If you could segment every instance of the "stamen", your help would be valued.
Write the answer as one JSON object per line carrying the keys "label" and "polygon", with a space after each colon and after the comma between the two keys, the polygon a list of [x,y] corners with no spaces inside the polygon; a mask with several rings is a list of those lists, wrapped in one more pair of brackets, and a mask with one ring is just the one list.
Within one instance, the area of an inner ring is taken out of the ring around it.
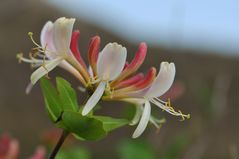
{"label": "stamen", "polygon": [[[36,59],[32,57],[33,58],[29,59],[22,56],[24,55],[22,53],[18,53],[20,54],[16,54],[18,55],[16,56],[20,64],[22,62],[33,64],[42,64],[43,62],[44,61],[40,59]],[[49,60],[45,61],[48,62],[48,61]]]}
{"label": "stamen", "polygon": [[[161,103],[166,104],[168,103],[164,101],[159,98],[153,98],[156,100]],[[170,100],[169,98],[168,100]]]}
{"label": "stamen", "polygon": [[108,81],[104,81],[106,82],[105,94],[111,99],[113,98],[114,88],[113,90],[110,86],[110,83]]}
{"label": "stamen", "polygon": [[171,106],[170,99],[167,103],[166,101],[166,104],[162,104],[162,103],[156,100],[158,98],[153,99],[155,98],[149,100],[154,104],[158,106],[163,110],[164,110],[169,113],[176,116],[181,116],[182,120],[182,121],[186,119],[185,118],[189,119],[190,118],[190,114],[184,115],[186,114],[184,114],[179,110],[180,111],[175,111],[173,107]]}
{"label": "stamen", "polygon": [[49,71],[46,67],[45,65],[45,61],[43,59],[43,62],[41,66],[46,70],[47,74],[46,73],[46,78],[50,79],[49,72]]}
{"label": "stamen", "polygon": [[151,123],[158,129],[160,129],[161,125],[166,122],[166,119],[165,118],[159,119],[158,119],[151,115],[150,120]]}
{"label": "stamen", "polygon": [[[155,117],[152,121],[150,118],[150,122],[158,129],[156,129],[156,133],[159,134],[163,124],[167,121],[166,120],[165,118],[161,119],[156,119]],[[153,118],[152,116],[151,118]]]}
{"label": "stamen", "polygon": [[95,84],[101,81],[100,80],[98,77],[99,76],[93,76],[95,77],[90,77],[90,81],[87,83],[91,84]]}
{"label": "stamen", "polygon": [[86,88],[84,87],[78,86],[77,89],[81,92],[86,92]]}
{"label": "stamen", "polygon": [[23,55],[23,53],[19,53],[16,55],[16,59],[17,58],[19,63],[23,62],[22,61]]}
{"label": "stamen", "polygon": [[[32,52],[34,56],[38,56],[42,58],[44,58],[45,54],[46,56],[46,50],[48,54],[50,54],[54,55],[54,53],[48,50],[47,49],[47,43],[44,47],[44,48],[35,41],[33,37],[33,33],[31,32],[28,33],[28,34],[31,40],[36,47],[32,48]],[[40,54],[41,53],[43,54]]]}
{"label": "stamen", "polygon": [[28,35],[33,43],[34,44],[39,48],[43,48],[37,43],[36,43],[33,37],[33,33],[31,32],[29,32]]}

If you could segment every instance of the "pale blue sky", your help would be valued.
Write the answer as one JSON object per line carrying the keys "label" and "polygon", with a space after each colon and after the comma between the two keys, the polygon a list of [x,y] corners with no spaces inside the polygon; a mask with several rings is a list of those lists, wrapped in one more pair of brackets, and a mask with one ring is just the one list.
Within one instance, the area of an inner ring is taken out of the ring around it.
{"label": "pale blue sky", "polygon": [[216,50],[220,52],[226,52],[231,55],[239,55],[239,0],[157,0],[122,0],[118,1],[108,0],[52,0],[48,2],[70,12],[75,16],[102,27],[130,41],[135,42],[145,41],[152,45],[156,45],[170,47],[176,46],[190,48],[209,49]]}

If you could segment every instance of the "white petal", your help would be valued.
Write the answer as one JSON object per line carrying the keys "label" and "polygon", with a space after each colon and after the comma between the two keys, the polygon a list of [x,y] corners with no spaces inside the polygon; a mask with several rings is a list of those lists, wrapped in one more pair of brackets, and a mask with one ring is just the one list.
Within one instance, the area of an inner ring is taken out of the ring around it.
{"label": "white petal", "polygon": [[121,101],[129,102],[130,103],[134,104],[141,105],[145,103],[145,99],[143,98],[134,98],[128,97],[130,98],[122,98]]}
{"label": "white petal", "polygon": [[30,82],[27,86],[25,92],[26,94],[30,94],[31,91],[33,87],[33,84]]}
{"label": "white petal", "polygon": [[62,18],[57,19],[54,24],[53,31],[53,36],[54,44],[56,48],[57,51],[63,53],[69,53],[70,51],[70,45],[72,33],[73,27],[75,20],[76,19],[70,18],[70,19],[62,17]]}
{"label": "white petal", "polygon": [[91,66],[90,67],[89,65],[88,70],[90,77],[94,78],[94,75],[93,70]]}
{"label": "white petal", "polygon": [[79,71],[65,60],[64,60],[59,64],[59,68],[60,67],[64,69],[72,74],[78,79],[82,82],[83,79],[84,81],[84,79]]}
{"label": "white petal", "polygon": [[137,105],[136,107],[136,111],[134,117],[130,123],[129,125],[136,125],[139,121],[142,114],[142,105]]}
{"label": "white petal", "polygon": [[126,60],[127,52],[126,48],[116,43],[108,43],[101,52],[98,59],[97,64],[97,72],[100,78],[106,80],[113,80],[113,79],[117,78],[122,71],[124,67]]}
{"label": "white petal", "polygon": [[156,120],[153,116],[150,117],[150,121],[158,130],[160,127]]}
{"label": "white petal", "polygon": [[46,53],[49,59],[50,58],[51,59],[55,57],[51,57],[51,55],[49,55],[49,57],[47,53],[50,52],[55,52],[55,49],[53,41],[53,23],[50,21],[48,21],[44,26],[41,32],[40,38],[42,47],[45,48],[46,46],[46,51],[47,49]]}
{"label": "white petal", "polygon": [[98,86],[95,91],[92,95],[88,100],[82,111],[82,114],[83,116],[86,115],[94,108],[101,98],[104,92],[106,84],[105,82],[101,82]]}
{"label": "white petal", "polygon": [[126,92],[125,94],[128,96],[136,98],[141,98],[145,96],[145,95],[148,91],[150,87],[145,87],[147,88],[143,88],[143,89],[131,92]]}
{"label": "white petal", "polygon": [[58,65],[62,62],[63,59],[60,57],[59,57],[55,59],[50,61],[49,63],[46,63],[44,67],[42,66],[40,67],[32,73],[31,77],[31,81],[33,85],[42,77],[48,73],[52,70]]}
{"label": "white petal", "polygon": [[142,116],[138,125],[135,131],[132,136],[134,138],[136,138],[140,136],[144,131],[145,130],[150,119],[151,111],[151,107],[149,101],[146,101],[145,104]]}
{"label": "white petal", "polygon": [[174,63],[162,62],[161,65],[160,70],[155,80],[152,84],[147,93],[146,94],[147,97],[158,97],[162,95],[169,90],[173,83],[176,71]]}

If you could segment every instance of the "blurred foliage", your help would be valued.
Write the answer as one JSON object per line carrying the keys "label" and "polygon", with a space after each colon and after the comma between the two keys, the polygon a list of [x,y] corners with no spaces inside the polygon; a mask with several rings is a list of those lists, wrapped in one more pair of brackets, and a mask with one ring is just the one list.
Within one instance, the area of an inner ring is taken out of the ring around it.
{"label": "blurred foliage", "polygon": [[75,148],[71,148],[65,149],[60,151],[58,155],[57,154],[56,159],[91,159],[91,157],[90,153],[87,149],[80,147],[73,147]]}
{"label": "blurred foliage", "polygon": [[194,83],[193,91],[195,95],[196,101],[200,102],[199,103],[200,108],[203,115],[203,116],[207,118],[207,120],[211,118],[213,113],[213,109],[212,106],[211,101],[213,94],[213,89],[209,84],[204,81],[199,80]]}
{"label": "blurred foliage", "polygon": [[129,120],[130,121],[134,118],[136,111],[136,105],[132,104],[128,104],[127,107],[123,110],[123,114],[122,112],[124,118]]}
{"label": "blurred foliage", "polygon": [[179,158],[180,154],[182,154],[182,153],[189,144],[190,142],[189,136],[185,134],[180,134],[174,138],[167,148],[165,152],[162,156],[161,158],[164,159],[174,159]]}
{"label": "blurred foliage", "polygon": [[170,144],[167,146],[165,151],[158,154],[158,152],[151,146],[153,145],[149,143],[144,140],[126,140],[119,144],[118,148],[117,148],[119,156],[120,159],[175,159],[180,158],[180,154],[181,156],[184,150],[185,151],[187,147],[190,143],[190,139],[189,136],[183,133],[182,134],[178,134],[176,137],[172,139],[171,144]]}
{"label": "blurred foliage", "polygon": [[141,140],[125,140],[127,141],[123,141],[118,147],[118,151],[119,157],[121,159],[156,159],[156,153],[153,149],[150,144],[145,141]]}

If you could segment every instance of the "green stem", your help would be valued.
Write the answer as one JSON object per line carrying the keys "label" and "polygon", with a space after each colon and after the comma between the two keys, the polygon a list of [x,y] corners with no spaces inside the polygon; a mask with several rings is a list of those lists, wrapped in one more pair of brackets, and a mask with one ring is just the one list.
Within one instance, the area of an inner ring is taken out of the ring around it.
{"label": "green stem", "polygon": [[63,131],[55,147],[50,154],[49,159],[55,159],[56,156],[59,151],[59,150],[63,144],[65,140],[69,134],[68,132],[64,131]]}

